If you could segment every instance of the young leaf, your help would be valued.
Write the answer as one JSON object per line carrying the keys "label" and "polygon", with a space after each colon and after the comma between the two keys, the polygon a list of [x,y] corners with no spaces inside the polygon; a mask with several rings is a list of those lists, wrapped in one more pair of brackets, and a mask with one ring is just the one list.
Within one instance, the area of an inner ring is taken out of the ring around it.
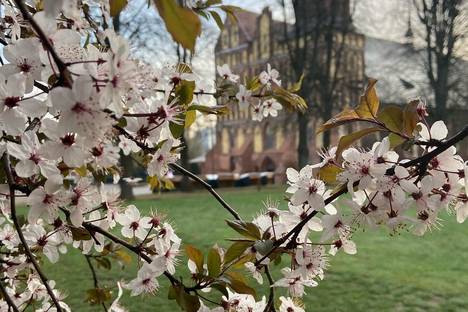
{"label": "young leaf", "polygon": [[242,279],[240,279],[231,275],[230,278],[230,282],[229,286],[236,292],[242,294],[249,294],[255,297],[256,297],[256,290],[246,284],[246,282]]}
{"label": "young leaf", "polygon": [[193,11],[187,8],[182,7],[177,4],[175,0],[154,0],[155,3],[161,17],[164,21],[168,31],[176,42],[181,44],[185,48],[194,51],[197,37],[201,34],[201,23],[197,14]]}
{"label": "young leaf", "polygon": [[345,136],[342,136],[339,141],[336,153],[336,155],[341,155],[344,149],[345,149],[353,144],[354,142],[367,135],[374,132],[380,131],[383,129],[378,127],[372,127],[374,128],[369,128],[358,131]]}
{"label": "young leaf", "polygon": [[416,128],[417,123],[419,122],[420,118],[417,112],[417,107],[419,103],[419,100],[415,100],[410,102],[405,106],[405,107],[403,111],[403,122],[404,126],[403,127],[405,134],[411,137],[414,137],[414,132]]}
{"label": "young leaf", "polygon": [[91,304],[94,305],[101,304],[112,299],[112,294],[110,290],[105,288],[94,288],[92,289],[88,289],[86,292],[87,296],[86,297],[86,301]]}
{"label": "young leaf", "polygon": [[196,265],[199,272],[203,272],[204,257],[202,252],[198,249],[190,245],[186,245],[185,248],[185,250],[189,259],[193,261]]}
{"label": "young leaf", "polygon": [[211,16],[212,16],[220,30],[222,31],[224,28],[224,23],[222,19],[219,14],[215,11],[210,11]]}
{"label": "young leaf", "polygon": [[219,253],[217,249],[213,248],[209,251],[207,260],[208,274],[211,277],[216,277],[220,274],[221,268],[221,258]]}
{"label": "young leaf", "polygon": [[374,119],[376,116],[379,109],[379,104],[380,106],[379,100],[376,93],[375,86],[377,80],[370,78],[368,84],[364,93],[360,98],[360,102],[358,106],[355,110],[356,114],[361,118],[368,119]]}
{"label": "young leaf", "polygon": [[188,128],[195,122],[196,118],[196,110],[189,110],[191,111],[187,111],[185,117],[185,122],[184,126],[186,130]]}
{"label": "young leaf", "polygon": [[403,111],[400,106],[394,105],[389,105],[385,107],[378,113],[377,119],[383,123],[384,123],[387,128],[393,132],[399,133],[403,133],[402,132],[404,126],[403,119]]}
{"label": "young leaf", "polygon": [[259,230],[257,226],[253,223],[249,222],[238,221],[238,220],[233,221],[227,220],[227,224],[236,231],[243,236],[252,239],[256,240],[260,240],[261,239],[261,235]]}
{"label": "young leaf", "polygon": [[331,184],[336,183],[336,178],[339,173],[343,171],[343,169],[334,164],[328,164],[319,169],[318,178],[326,183]]}
{"label": "young leaf", "polygon": [[348,107],[334,117],[327,121],[318,128],[316,133],[318,134],[321,132],[326,131],[343,124],[359,119],[359,117],[356,112],[352,109]]}
{"label": "young leaf", "polygon": [[251,247],[254,243],[255,242],[249,241],[237,241],[239,242],[234,242],[227,250],[224,257],[224,264],[226,265],[228,264],[239,257],[244,253],[247,248]]}

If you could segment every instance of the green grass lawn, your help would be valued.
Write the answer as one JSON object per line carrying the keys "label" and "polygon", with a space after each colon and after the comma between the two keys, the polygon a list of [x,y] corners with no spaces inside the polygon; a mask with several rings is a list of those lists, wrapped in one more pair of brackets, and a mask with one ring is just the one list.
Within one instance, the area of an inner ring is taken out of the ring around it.
{"label": "green grass lawn", "polygon": [[[305,299],[308,311],[453,311],[468,310],[468,224],[457,225],[453,216],[442,215],[445,219],[442,230],[427,234],[424,238],[419,238],[407,233],[391,237],[383,230],[365,232],[356,234],[354,238],[358,247],[358,255],[352,256],[340,253],[331,259],[325,280],[320,282],[318,287],[308,289]],[[144,211],[154,208],[167,213],[183,242],[195,245],[205,251],[216,242],[226,245],[224,239],[236,237],[235,233],[225,226],[224,219],[230,217],[209,194],[201,191],[188,194],[176,193],[164,193],[155,199],[139,200],[134,203]],[[93,288],[91,274],[83,257],[80,253],[73,250],[54,265],[46,263],[45,270],[48,276],[56,281],[60,289],[66,289],[68,293],[67,303],[76,311],[101,311],[101,306],[91,306],[84,302],[86,289]],[[226,189],[219,190],[224,198],[246,218],[256,214],[262,207],[262,201],[268,197],[281,200],[284,188],[251,189],[238,190]],[[122,302],[130,311],[179,311],[173,302],[167,300],[167,282],[161,277],[162,286],[158,295],[153,297],[130,297],[129,292],[125,292]],[[110,271],[99,269],[98,274],[102,285],[113,286],[116,280],[131,280],[135,275],[136,267],[120,268],[115,264]],[[186,257],[181,257],[182,261],[179,267],[186,267]],[[276,270],[274,277],[280,276]]]}

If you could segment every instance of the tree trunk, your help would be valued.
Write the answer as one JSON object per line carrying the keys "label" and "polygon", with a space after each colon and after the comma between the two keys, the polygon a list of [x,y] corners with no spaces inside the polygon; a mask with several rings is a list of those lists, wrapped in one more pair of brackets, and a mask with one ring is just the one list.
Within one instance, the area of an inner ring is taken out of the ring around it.
{"label": "tree trunk", "polygon": [[308,130],[309,115],[308,112],[303,112],[305,113],[298,112],[298,150],[297,148],[298,154],[298,167],[301,168],[307,165],[309,161]]}
{"label": "tree trunk", "polygon": [[121,179],[119,180],[119,184],[121,191],[121,198],[127,200],[132,200],[136,197],[134,195],[132,186],[127,183],[123,178],[132,176],[132,172],[134,171],[132,158],[130,156],[126,156],[121,153],[120,155],[120,159],[122,170]]}
{"label": "tree trunk", "polygon": [[[190,170],[189,165],[189,161],[188,144],[185,138],[185,134],[183,134],[181,138],[180,137],[181,142],[184,147],[181,151],[181,166],[189,170]],[[187,192],[191,191],[189,178],[185,175],[182,175],[182,178],[180,188],[183,191]]]}

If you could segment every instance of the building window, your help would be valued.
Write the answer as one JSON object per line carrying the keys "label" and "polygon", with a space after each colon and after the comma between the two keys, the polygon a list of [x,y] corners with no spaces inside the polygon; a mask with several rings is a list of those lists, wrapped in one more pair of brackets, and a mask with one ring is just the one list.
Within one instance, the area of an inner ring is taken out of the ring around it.
{"label": "building window", "polygon": [[261,130],[259,126],[256,126],[254,132],[254,151],[255,153],[259,153],[262,152],[263,148],[263,143]]}
{"label": "building window", "polygon": [[229,133],[227,129],[228,128],[223,128],[222,131],[221,143],[222,147],[222,153],[225,154],[229,153],[229,145],[230,147],[229,141],[230,141],[229,137]]}

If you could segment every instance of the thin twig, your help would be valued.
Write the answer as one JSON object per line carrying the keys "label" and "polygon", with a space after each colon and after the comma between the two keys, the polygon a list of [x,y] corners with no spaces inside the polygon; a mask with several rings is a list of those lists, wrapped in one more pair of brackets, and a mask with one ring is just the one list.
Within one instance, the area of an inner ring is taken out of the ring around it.
{"label": "thin twig", "polygon": [[267,264],[264,268],[265,272],[265,276],[266,275],[270,286],[270,290],[269,295],[268,302],[264,310],[264,312],[268,312],[273,311],[271,312],[276,312],[276,310],[274,306],[274,301],[275,297],[273,283],[274,285],[274,281],[269,270],[269,266]]}
{"label": "thin twig", "polygon": [[[459,142],[468,136],[468,124],[461,131],[449,139],[441,143],[441,145],[428,153],[421,156],[410,161],[399,164],[401,166],[407,168],[413,166],[418,165],[419,169],[419,176],[423,175],[427,169],[427,166],[431,160]],[[293,247],[296,239],[302,229],[318,212],[316,209],[303,219],[292,229],[284,236],[274,242],[273,247],[260,259],[255,262],[255,265],[258,265],[268,257],[292,236],[292,238],[286,247],[288,249]],[[348,191],[346,185],[343,185],[339,190],[324,200],[326,205],[329,204]],[[394,167],[387,169],[386,175],[394,175]],[[358,181],[353,184],[357,185]]]}
{"label": "thin twig", "polygon": [[175,164],[170,164],[170,167],[182,174],[187,176],[197,182],[210,192],[221,205],[237,220],[242,220],[239,214],[215,191],[211,185],[193,173],[191,172],[179,165],[174,163]]}
{"label": "thin twig", "polygon": [[6,173],[7,181],[9,186],[10,192],[10,201],[11,219],[12,219],[20,240],[24,248],[25,253],[29,260],[31,262],[39,276],[54,304],[58,312],[62,312],[63,311],[53,291],[48,283],[48,279],[43,272],[31,251],[27,243],[22,231],[17,217],[16,210],[14,179],[13,175],[12,175],[8,153],[5,152],[3,157],[4,169]]}
{"label": "thin twig", "polygon": [[[242,219],[238,213],[214,190],[212,186],[196,175],[188,170],[177,164],[170,164],[170,167],[184,175],[192,179],[201,185],[210,192],[217,201],[237,220],[241,221]],[[136,143],[140,148],[146,152],[150,153],[154,153],[155,149],[148,146],[141,142],[137,140],[123,128],[117,125],[114,125],[114,128],[118,130],[122,134],[129,139]]]}
{"label": "thin twig", "polygon": [[[121,245],[128,249],[136,254],[148,263],[152,263],[152,260],[147,254],[143,253],[141,247],[135,246],[123,240],[116,236],[97,226],[90,223],[83,223],[83,225],[87,230],[91,232],[95,232],[99,233],[108,238],[116,243]],[[178,285],[182,283],[169,273],[165,271],[164,274],[170,281],[174,285]]]}
{"label": "thin twig", "polygon": [[[94,285],[95,289],[99,289],[99,283],[96,271],[92,263],[89,255],[84,255],[87,261],[89,267],[92,274]],[[105,311],[107,312],[108,310],[105,304],[105,302],[102,302],[102,306],[104,310]]]}
{"label": "thin twig", "polygon": [[[66,86],[72,86],[70,75],[66,65],[61,59],[53,47],[53,46],[48,37],[34,19],[28,10],[25,4],[22,0],[14,0],[14,1],[18,8],[22,12],[23,18],[29,22],[33,29],[37,34],[47,52],[51,55],[58,68],[60,75],[60,77],[63,81]],[[53,67],[53,64],[50,65]]]}
{"label": "thin twig", "polygon": [[18,308],[13,301],[7,292],[5,288],[1,282],[0,283],[0,293],[1,293],[3,298],[7,303],[8,307],[12,309],[15,312],[20,312]]}

